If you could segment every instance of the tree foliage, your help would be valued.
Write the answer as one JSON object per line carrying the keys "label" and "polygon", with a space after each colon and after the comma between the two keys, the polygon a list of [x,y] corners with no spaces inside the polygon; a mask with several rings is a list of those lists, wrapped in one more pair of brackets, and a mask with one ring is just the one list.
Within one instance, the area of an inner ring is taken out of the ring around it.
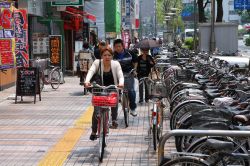
{"label": "tree foliage", "polygon": [[[165,18],[165,14],[168,13],[169,13],[172,11],[169,9],[173,8],[177,8],[181,10],[182,10],[182,0],[157,0],[157,16],[158,24],[163,24]],[[184,29],[184,24],[182,20],[181,16],[178,16],[178,17],[174,19],[170,22],[170,26],[175,27],[181,27],[181,29]]]}

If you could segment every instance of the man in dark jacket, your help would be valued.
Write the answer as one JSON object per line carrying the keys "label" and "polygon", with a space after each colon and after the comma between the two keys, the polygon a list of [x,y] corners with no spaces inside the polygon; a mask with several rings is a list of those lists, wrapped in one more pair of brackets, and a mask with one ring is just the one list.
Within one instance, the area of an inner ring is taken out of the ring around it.
{"label": "man in dark jacket", "polygon": [[[116,39],[114,42],[113,47],[114,45],[114,55],[113,59],[119,61],[123,71],[125,77],[124,88],[126,88],[128,90],[128,94],[131,112],[132,117],[133,116],[137,116],[136,107],[137,107],[136,102],[136,94],[134,84],[134,77],[129,74],[132,70],[137,68],[137,56],[127,50],[124,49],[124,45],[122,40],[120,39]],[[127,75],[128,77],[125,76]]]}
{"label": "man in dark jacket", "polygon": [[[148,77],[151,71],[151,69],[154,65],[155,64],[153,59],[149,54],[149,48],[143,48],[145,49],[141,49],[142,54],[138,57],[138,67],[137,65],[138,80],[139,80],[144,77]],[[143,103],[143,83],[139,81],[139,96],[140,98],[139,103]],[[149,99],[147,86],[148,85],[144,84],[145,90],[145,102],[148,102]]]}

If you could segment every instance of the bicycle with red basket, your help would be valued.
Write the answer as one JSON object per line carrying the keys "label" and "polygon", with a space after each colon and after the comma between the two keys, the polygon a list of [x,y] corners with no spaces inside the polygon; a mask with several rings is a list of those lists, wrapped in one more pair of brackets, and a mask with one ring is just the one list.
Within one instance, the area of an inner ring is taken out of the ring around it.
{"label": "bicycle with red basket", "polygon": [[109,132],[109,112],[111,107],[115,107],[118,105],[119,99],[119,90],[116,85],[105,86],[101,86],[97,84],[93,84],[92,89],[92,105],[96,107],[99,107],[99,112],[97,117],[98,119],[98,133],[97,137],[99,138],[99,158],[100,162],[102,162],[104,153],[104,150],[106,146],[106,137]]}

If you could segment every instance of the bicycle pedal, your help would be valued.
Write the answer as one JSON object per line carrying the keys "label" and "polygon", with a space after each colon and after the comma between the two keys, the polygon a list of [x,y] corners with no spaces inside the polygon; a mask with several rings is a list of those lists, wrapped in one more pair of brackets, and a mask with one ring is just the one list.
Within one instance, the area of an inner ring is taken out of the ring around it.
{"label": "bicycle pedal", "polygon": [[152,139],[152,137],[150,136],[146,136],[145,135],[144,140],[150,142]]}

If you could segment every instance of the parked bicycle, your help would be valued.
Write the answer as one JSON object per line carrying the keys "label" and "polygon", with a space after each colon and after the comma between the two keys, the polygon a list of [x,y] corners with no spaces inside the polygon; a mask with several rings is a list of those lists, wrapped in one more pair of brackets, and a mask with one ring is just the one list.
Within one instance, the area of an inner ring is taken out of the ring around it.
{"label": "parked bicycle", "polygon": [[99,159],[101,163],[103,161],[104,151],[104,150],[106,146],[106,137],[109,132],[109,112],[111,107],[116,107],[118,103],[119,97],[119,92],[118,88],[114,85],[106,86],[101,86],[97,84],[93,84],[92,89],[92,105],[96,107],[99,107],[98,120],[98,128],[99,148]]}
{"label": "parked bicycle", "polygon": [[60,71],[60,67],[57,66],[47,65],[50,64],[50,59],[48,58],[46,59],[37,59],[36,62],[36,67],[40,68],[39,69],[40,88],[41,92],[42,91],[44,87],[44,85],[52,85],[50,86],[54,89],[58,89],[60,85],[61,77]]}
{"label": "parked bicycle", "polygon": [[152,130],[153,141],[153,146],[155,151],[157,149],[157,145],[159,140],[162,135],[163,127],[164,112],[165,104],[163,103],[163,99],[166,98],[166,88],[161,80],[153,80],[148,77],[145,77],[139,80],[141,81],[139,82],[144,83],[144,82],[147,84],[149,96],[149,101],[153,103],[153,107],[151,110],[150,105],[148,110],[149,110],[148,114],[150,127],[150,134]]}

